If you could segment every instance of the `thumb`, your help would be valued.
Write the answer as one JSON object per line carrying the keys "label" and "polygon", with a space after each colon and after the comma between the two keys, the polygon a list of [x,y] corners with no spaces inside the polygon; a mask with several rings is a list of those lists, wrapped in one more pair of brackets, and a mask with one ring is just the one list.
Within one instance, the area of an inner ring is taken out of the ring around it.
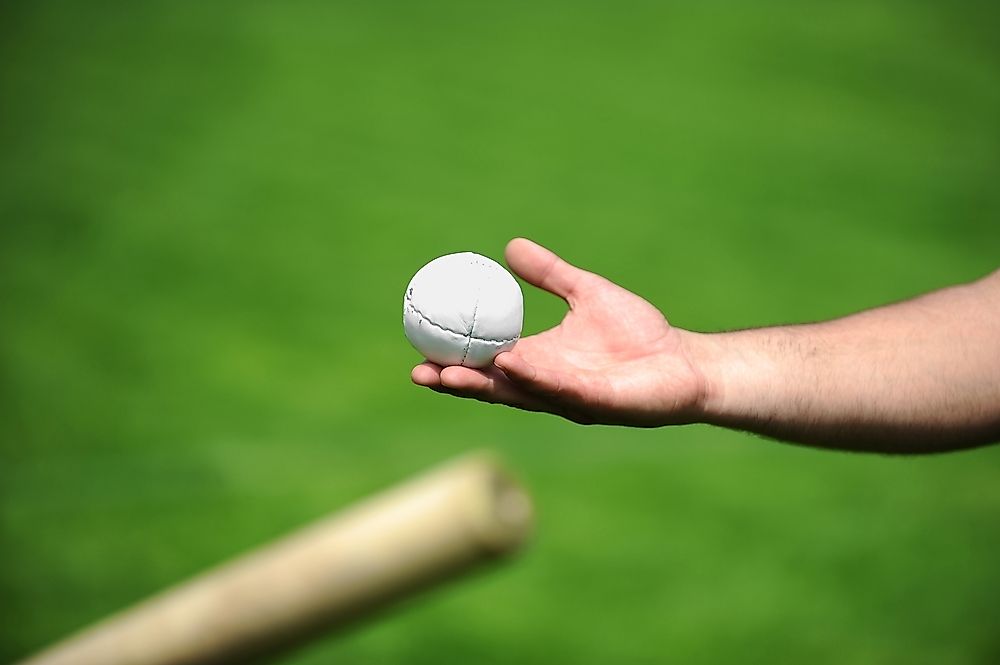
{"label": "thumb", "polygon": [[571,265],[553,252],[534,242],[524,238],[515,238],[508,243],[505,252],[505,259],[513,271],[530,284],[547,291],[569,302],[577,295],[582,285],[591,278],[593,274]]}

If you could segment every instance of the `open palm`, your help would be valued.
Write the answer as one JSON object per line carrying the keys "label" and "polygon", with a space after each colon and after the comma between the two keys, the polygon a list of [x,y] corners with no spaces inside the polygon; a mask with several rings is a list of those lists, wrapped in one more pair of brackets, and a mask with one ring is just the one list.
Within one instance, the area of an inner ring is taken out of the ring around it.
{"label": "open palm", "polygon": [[458,366],[443,367],[427,361],[414,368],[411,375],[413,382],[444,393],[536,411],[555,413],[576,422],[654,426],[694,421],[704,391],[703,380],[684,350],[687,332],[670,326],[662,314],[647,301],[600,276],[572,266],[547,249],[520,237],[508,243],[505,255],[509,267],[524,280],[566,300],[570,309],[560,324],[544,332],[521,339],[512,351],[500,354],[489,369],[479,370]]}

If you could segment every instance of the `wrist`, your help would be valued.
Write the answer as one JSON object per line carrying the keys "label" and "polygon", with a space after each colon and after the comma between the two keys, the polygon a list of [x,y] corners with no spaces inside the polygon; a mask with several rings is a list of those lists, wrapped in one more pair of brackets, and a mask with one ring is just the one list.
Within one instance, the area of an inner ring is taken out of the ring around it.
{"label": "wrist", "polygon": [[718,418],[723,411],[723,405],[725,401],[725,360],[726,350],[720,334],[682,331],[682,347],[695,381],[695,397],[690,421],[694,423],[717,424]]}
{"label": "wrist", "polygon": [[700,423],[724,426],[744,426],[748,420],[773,416],[774,402],[784,387],[777,377],[782,373],[769,346],[776,344],[784,348],[786,353],[791,352],[792,340],[786,338],[787,332],[776,329],[760,329],[731,332],[713,333],[692,333],[688,340],[689,360],[699,378],[700,387],[697,414]]}

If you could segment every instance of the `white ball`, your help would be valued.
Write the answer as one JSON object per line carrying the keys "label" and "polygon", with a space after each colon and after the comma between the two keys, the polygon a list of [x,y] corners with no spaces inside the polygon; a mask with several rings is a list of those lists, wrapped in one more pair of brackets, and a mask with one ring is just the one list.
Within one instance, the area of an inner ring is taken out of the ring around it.
{"label": "white ball", "polygon": [[478,368],[489,366],[497,354],[512,348],[520,337],[523,319],[523,297],[518,283],[508,271],[492,259],[470,252],[464,252],[439,257],[422,267],[411,280],[404,295],[403,312],[404,331],[411,344],[428,359],[443,366],[456,365]]}

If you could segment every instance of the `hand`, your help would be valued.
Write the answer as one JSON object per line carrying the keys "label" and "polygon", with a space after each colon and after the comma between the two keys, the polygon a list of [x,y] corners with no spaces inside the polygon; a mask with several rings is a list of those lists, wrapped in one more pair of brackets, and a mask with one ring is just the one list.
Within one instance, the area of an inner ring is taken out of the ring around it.
{"label": "hand", "polygon": [[492,367],[480,370],[459,366],[442,367],[428,361],[416,366],[411,373],[412,382],[443,393],[535,411],[549,412],[583,424],[614,424],[647,426],[696,422],[706,391],[704,378],[689,359],[688,347],[695,334],[671,327],[662,314],[647,301],[598,275],[576,268],[540,245],[519,237],[508,244],[504,255],[509,266],[520,278],[565,300],[570,308],[560,324],[546,331],[520,339],[512,350],[498,355]]}

